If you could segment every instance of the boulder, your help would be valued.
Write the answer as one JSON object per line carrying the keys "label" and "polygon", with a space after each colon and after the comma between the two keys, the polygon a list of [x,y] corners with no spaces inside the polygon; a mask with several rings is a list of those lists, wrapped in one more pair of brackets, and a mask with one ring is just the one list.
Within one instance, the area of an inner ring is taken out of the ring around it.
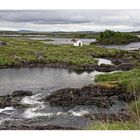
{"label": "boulder", "polygon": [[4,126],[0,126],[0,130],[80,130],[80,128],[78,129],[79,128],[69,127],[65,127],[53,125],[46,125],[42,126],[38,125],[26,125],[28,124],[24,125],[26,124],[20,125],[12,125],[10,122],[8,125]]}
{"label": "boulder", "polygon": [[20,102],[24,96],[31,96],[32,94],[32,92],[27,91],[23,92],[19,91],[15,91],[12,95],[7,94],[7,95],[0,96],[0,108],[2,108],[9,107],[9,106],[21,108],[26,108],[30,106],[22,104]]}
{"label": "boulder", "polygon": [[126,121],[130,121],[132,119],[132,115],[126,112],[121,112],[115,113],[111,112],[113,113],[105,112],[107,113],[102,112],[100,113],[94,113],[86,114],[85,117],[90,118],[92,120],[108,122],[113,122],[118,121],[119,122]]}
{"label": "boulder", "polygon": [[33,92],[32,91],[28,91],[27,89],[27,91],[21,90],[16,90],[18,91],[14,91],[12,94],[12,97],[19,97],[28,96],[32,96],[33,94]]}
{"label": "boulder", "polygon": [[65,106],[82,105],[95,105],[99,106],[104,107],[112,106],[113,102],[113,98],[110,97],[114,96],[113,97],[123,93],[125,92],[120,88],[118,87],[117,89],[116,87],[110,88],[109,89],[101,87],[97,85],[89,85],[82,88],[71,88],[61,89],[54,92],[50,95],[44,98],[44,100],[49,102],[51,106]]}
{"label": "boulder", "polygon": [[2,41],[0,41],[0,46],[4,46],[8,44],[7,43]]}

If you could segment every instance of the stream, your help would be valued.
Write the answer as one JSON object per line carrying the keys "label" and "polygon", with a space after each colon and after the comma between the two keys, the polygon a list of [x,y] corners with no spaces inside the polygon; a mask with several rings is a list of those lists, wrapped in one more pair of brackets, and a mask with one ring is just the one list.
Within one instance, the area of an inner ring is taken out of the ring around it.
{"label": "stream", "polygon": [[[10,94],[16,90],[29,90],[33,91],[33,96],[27,96],[23,97],[20,103],[24,105],[30,105],[30,108],[19,108],[19,109],[12,107],[0,108],[0,126],[4,125],[7,123],[11,123],[17,125],[31,125],[33,126],[40,125],[40,126],[49,124],[64,127],[71,127],[78,128],[82,129],[88,125],[91,121],[89,118],[84,117],[85,114],[89,114],[91,112],[97,113],[102,112],[112,112],[112,110],[119,112],[124,105],[124,102],[118,101],[110,108],[104,108],[98,107],[94,105],[80,105],[68,107],[54,106],[50,106],[49,103],[41,101],[42,98],[49,95],[54,91],[59,89],[71,87],[72,88],[79,88],[83,86],[94,82],[95,76],[99,74],[105,74],[101,72],[95,71],[89,73],[85,72],[77,73],[74,71],[70,71],[65,69],[53,68],[11,68],[7,69],[0,69],[0,95]],[[99,59],[98,65],[103,63],[107,64],[111,64],[111,61],[102,59]]]}

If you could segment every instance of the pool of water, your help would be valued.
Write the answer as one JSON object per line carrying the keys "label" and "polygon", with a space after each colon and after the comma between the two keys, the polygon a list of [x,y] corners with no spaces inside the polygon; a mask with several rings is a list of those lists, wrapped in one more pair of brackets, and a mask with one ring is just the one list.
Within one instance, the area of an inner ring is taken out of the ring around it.
{"label": "pool of water", "polygon": [[13,91],[18,90],[29,90],[36,91],[52,89],[56,90],[61,88],[74,87],[80,87],[87,84],[91,82],[93,82],[94,78],[96,75],[102,73],[100,72],[94,71],[90,73],[86,72],[83,72],[79,74],[73,71],[65,70],[67,69],[51,68],[26,68],[12,69],[8,68],[10,69],[0,69],[0,95],[5,94],[11,94]]}
{"label": "pool of water", "polygon": [[133,42],[135,43],[130,43],[126,45],[100,45],[103,47],[108,48],[112,48],[124,50],[139,50],[140,48],[140,42]]}
{"label": "pool of water", "polygon": [[[45,43],[49,44],[47,43],[52,44],[59,44],[57,45],[64,44],[73,44],[72,40],[71,42],[72,38],[46,38],[40,37],[42,38],[37,38],[33,37],[35,38],[31,38],[29,39],[36,40],[42,40],[43,43]],[[88,45],[92,42],[95,42],[97,40],[95,39],[80,39],[83,43],[84,45]],[[48,40],[53,40],[51,41],[46,41]]]}
{"label": "pool of water", "polygon": [[124,104],[123,102],[118,102],[111,107],[113,108],[109,108],[107,109],[98,107],[94,105],[82,106],[65,107],[57,106],[50,106],[49,103],[39,100],[48,95],[50,94],[54,91],[62,88],[73,87],[81,87],[90,83],[94,83],[95,76],[99,74],[104,74],[101,72],[94,71],[89,73],[85,72],[78,73],[64,69],[54,68],[23,68],[15,69],[8,68],[10,69],[0,69],[0,94],[11,94],[13,91],[18,90],[32,90],[34,94],[33,96],[29,97],[25,97],[21,100],[21,104],[26,104],[30,105],[30,107],[25,109],[17,109],[12,107],[0,108],[0,124],[1,126],[8,122],[12,123],[16,125],[46,125],[50,124],[53,125],[57,125],[67,127],[72,127],[83,128],[88,125],[91,121],[89,118],[85,118],[84,116],[85,114],[89,114],[91,112],[98,112],[102,111],[103,112],[115,110],[116,112],[120,110],[120,108],[125,105]]}

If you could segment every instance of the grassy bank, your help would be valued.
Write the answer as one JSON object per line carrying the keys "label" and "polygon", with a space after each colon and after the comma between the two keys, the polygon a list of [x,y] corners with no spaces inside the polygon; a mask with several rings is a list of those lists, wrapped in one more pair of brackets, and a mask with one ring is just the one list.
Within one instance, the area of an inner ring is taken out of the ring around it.
{"label": "grassy bank", "polygon": [[70,65],[80,66],[91,65],[97,64],[97,60],[93,58],[116,58],[114,59],[121,58],[132,58],[133,62],[133,63],[137,63],[137,60],[139,60],[140,56],[138,52],[131,52],[120,50],[113,49],[109,49],[98,47],[95,45],[86,45],[82,47],[75,47],[72,45],[61,45],[45,44],[40,41],[32,40],[27,39],[23,38],[0,37],[0,41],[5,42],[5,44],[6,45],[0,46],[0,66],[4,66],[19,65],[19,66],[24,63],[32,63],[32,64],[36,63],[43,64],[58,63],[62,63]]}
{"label": "grassy bank", "polygon": [[23,62],[40,63],[60,62],[65,62],[71,64],[77,65],[92,64],[96,63],[96,60],[91,56],[87,54],[92,48],[93,52],[95,49],[90,47],[89,48],[85,47],[79,48],[73,47],[69,45],[63,45],[59,46],[55,45],[44,44],[39,41],[27,40],[28,39],[16,38],[2,37],[1,36],[0,41],[6,42],[7,45],[3,46],[0,46],[0,65],[6,65],[19,64]]}
{"label": "grassy bank", "polygon": [[106,84],[111,82],[109,81],[115,81],[119,84],[123,86],[125,88],[126,88],[128,93],[131,92],[129,93],[133,92],[140,93],[140,68],[135,68],[135,69],[125,72],[120,72],[109,74],[101,75],[97,76],[97,79],[96,77],[95,81],[100,83],[101,81],[102,85],[104,83]]}
{"label": "grassy bank", "polygon": [[129,103],[127,103],[127,109],[128,111],[131,115],[131,119],[130,121],[110,122],[103,122],[99,121],[95,124],[91,124],[85,129],[92,130],[140,130],[140,97],[139,99],[140,91],[140,68],[135,68],[135,69],[125,72],[111,73],[113,74],[98,75],[96,78],[97,85],[98,84],[102,84],[100,85],[108,87],[121,85],[122,86],[126,89],[127,89],[127,93],[129,93],[137,95],[138,99],[136,99],[133,101]]}
{"label": "grassy bank", "polygon": [[97,121],[97,123],[96,124],[92,124],[92,123],[88,125],[89,126],[85,129],[88,130],[140,130],[140,98],[128,104],[127,105],[128,111],[131,115],[131,119],[128,121],[117,121],[111,122]]}

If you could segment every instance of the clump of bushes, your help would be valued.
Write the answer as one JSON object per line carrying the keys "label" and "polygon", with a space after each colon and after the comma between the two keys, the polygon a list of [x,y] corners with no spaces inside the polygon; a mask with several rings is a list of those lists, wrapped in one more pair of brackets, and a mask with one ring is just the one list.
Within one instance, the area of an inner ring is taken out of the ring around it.
{"label": "clump of bushes", "polygon": [[117,32],[109,30],[105,30],[104,32],[101,32],[97,38],[95,43],[103,45],[114,45],[129,44],[131,42],[139,42],[140,40],[140,38],[138,36],[132,35],[128,33]]}

